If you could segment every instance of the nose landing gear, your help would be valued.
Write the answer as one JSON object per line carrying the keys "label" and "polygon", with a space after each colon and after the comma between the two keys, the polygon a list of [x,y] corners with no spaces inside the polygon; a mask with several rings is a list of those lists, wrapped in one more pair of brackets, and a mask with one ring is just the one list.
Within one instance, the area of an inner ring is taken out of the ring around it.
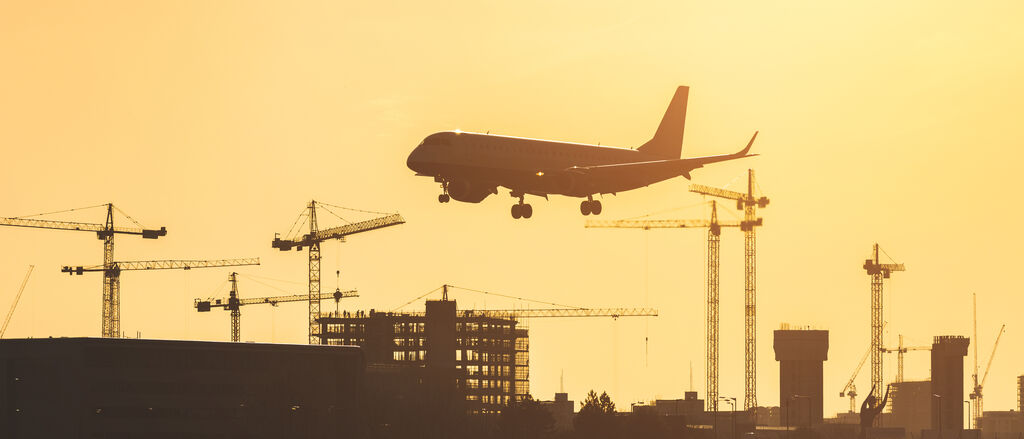
{"label": "nose landing gear", "polygon": [[442,194],[438,195],[438,199],[439,203],[448,203],[450,200],[450,196],[448,193],[448,181],[443,179],[441,183],[442,190]]}
{"label": "nose landing gear", "polygon": [[598,200],[593,200],[592,196],[588,196],[587,200],[581,202],[580,210],[583,215],[599,215],[602,211],[602,203]]}

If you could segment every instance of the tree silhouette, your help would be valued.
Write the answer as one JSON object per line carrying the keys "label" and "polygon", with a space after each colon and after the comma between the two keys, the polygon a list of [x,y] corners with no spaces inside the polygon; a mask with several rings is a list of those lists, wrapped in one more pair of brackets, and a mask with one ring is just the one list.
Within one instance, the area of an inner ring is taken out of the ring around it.
{"label": "tree silhouette", "polygon": [[599,396],[592,389],[581,404],[581,409],[574,419],[574,425],[577,437],[589,439],[609,439],[618,437],[619,424],[615,414],[615,405],[605,391]]}
{"label": "tree silhouette", "polygon": [[554,430],[555,421],[551,413],[538,402],[533,399],[531,395],[526,395],[522,401],[515,403],[503,410],[498,423],[498,437],[502,439],[539,439],[551,437]]}

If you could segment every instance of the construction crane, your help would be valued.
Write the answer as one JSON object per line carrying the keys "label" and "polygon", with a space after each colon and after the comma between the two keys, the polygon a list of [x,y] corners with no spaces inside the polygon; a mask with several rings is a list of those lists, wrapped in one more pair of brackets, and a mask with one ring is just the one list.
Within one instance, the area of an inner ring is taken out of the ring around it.
{"label": "construction crane", "polygon": [[110,338],[119,336],[120,332],[119,298],[120,282],[120,275],[122,271],[182,269],[187,270],[201,268],[208,268],[234,266],[259,265],[259,258],[248,258],[244,259],[192,260],[163,260],[112,262],[103,265],[85,266],[64,266],[60,271],[73,275],[81,275],[87,272],[103,272],[105,289],[110,288],[112,301],[109,307],[104,306],[104,328],[115,332],[104,333],[103,336]]}
{"label": "construction crane", "polygon": [[[166,228],[154,229],[145,228],[112,204],[108,203],[103,205],[50,213],[61,213],[103,206],[106,207],[106,220],[104,224],[42,220],[24,217],[4,218],[0,219],[0,225],[22,227],[93,232],[97,234],[98,239],[103,240],[104,246],[103,259],[104,263],[103,268],[104,273],[102,291],[102,303],[101,336],[106,337],[117,337],[120,332],[119,323],[119,285],[113,264],[114,234],[140,235],[143,239],[156,239],[167,234]],[[138,227],[119,227],[114,225],[113,213],[115,209],[134,223]]]}
{"label": "construction crane", "polygon": [[335,207],[347,209],[339,206],[334,206],[312,200],[308,204],[304,212],[300,215],[299,220],[305,215],[309,226],[309,233],[293,239],[282,239],[276,234],[271,247],[284,251],[295,249],[300,252],[304,247],[308,247],[309,292],[308,296],[309,312],[309,325],[308,340],[309,344],[319,344],[319,324],[317,320],[320,316],[320,242],[335,239],[343,242],[346,236],[406,223],[400,214],[389,214],[365,221],[351,223],[322,230],[318,228],[317,215],[317,206],[332,213],[328,207]]}
{"label": "construction crane", "polygon": [[614,318],[625,317],[658,316],[658,310],[651,308],[539,308],[535,309],[506,309],[484,310],[458,310],[464,316],[483,316],[497,318],[519,319],[526,318],[576,317],[609,317]]}
{"label": "construction crane", "polygon": [[6,316],[0,329],[0,338],[2,338],[6,331],[14,312],[31,274],[34,268],[34,265],[30,265],[28,270],[15,297],[10,309]]}
{"label": "construction crane", "polygon": [[993,361],[995,353],[1002,335],[1005,331],[1005,324],[1002,325],[998,333],[991,352],[984,373],[979,382],[978,351],[977,320],[976,294],[972,294],[973,312],[974,352],[974,370],[972,375],[974,387],[969,396],[972,401],[972,420],[975,429],[979,428],[980,423],[983,415],[983,396],[982,391]]}
{"label": "construction crane", "polygon": [[[240,307],[245,305],[264,304],[276,306],[280,303],[308,301],[308,294],[303,294],[242,299],[238,296],[237,279],[237,272],[232,272],[229,276],[230,288],[229,297],[224,299],[211,299],[205,300],[195,299],[194,306],[198,312],[208,312],[214,307],[219,307],[231,312],[231,341],[240,342]],[[341,298],[358,297],[359,293],[355,290],[341,291],[339,287],[334,293],[321,296],[321,300],[334,299],[337,307]]]}
{"label": "construction crane", "polygon": [[623,220],[587,220],[584,226],[588,228],[639,228],[645,230],[660,228],[680,229],[685,228],[708,228],[707,239],[708,243],[707,264],[708,272],[706,302],[706,393],[707,411],[714,412],[718,410],[719,340],[719,297],[720,235],[722,227],[741,227],[741,222],[718,222],[716,202],[711,200],[711,220],[687,220],[683,219],[665,220],[647,220],[643,219]]}
{"label": "construction crane", "polygon": [[839,396],[841,397],[848,396],[850,400],[850,404],[849,413],[855,413],[857,408],[856,405],[856,397],[857,395],[856,386],[854,382],[871,352],[870,346],[869,349],[865,352],[844,388],[840,391]]}
{"label": "construction crane", "polygon": [[904,354],[911,351],[930,351],[932,346],[918,346],[908,347],[903,345],[903,335],[899,335],[899,343],[896,349],[888,348],[883,348],[883,352],[888,353],[897,353],[897,371],[895,379],[895,383],[902,383],[904,380]]}
{"label": "construction crane", "polygon": [[877,400],[881,400],[883,388],[882,378],[883,363],[883,280],[890,278],[892,272],[906,271],[904,265],[895,263],[891,264],[882,264],[879,260],[881,250],[876,242],[873,247],[872,258],[865,260],[863,267],[871,278],[871,382],[874,389],[873,394]]}
{"label": "construction crane", "polygon": [[856,397],[857,395],[856,386],[854,382],[871,352],[870,344],[862,357],[847,383],[841,391],[839,395],[841,397],[848,396],[850,399],[850,413],[855,413],[857,408],[856,405]]}
{"label": "construction crane", "polygon": [[690,185],[690,191],[704,195],[728,199],[736,201],[737,209],[744,210],[744,218],[739,228],[744,232],[745,246],[744,310],[745,344],[744,357],[745,383],[744,406],[745,410],[751,410],[757,406],[756,389],[756,228],[763,225],[763,219],[757,216],[757,208],[765,208],[769,203],[769,198],[755,195],[756,182],[753,169],[748,169],[747,193],[743,193],[696,184]]}

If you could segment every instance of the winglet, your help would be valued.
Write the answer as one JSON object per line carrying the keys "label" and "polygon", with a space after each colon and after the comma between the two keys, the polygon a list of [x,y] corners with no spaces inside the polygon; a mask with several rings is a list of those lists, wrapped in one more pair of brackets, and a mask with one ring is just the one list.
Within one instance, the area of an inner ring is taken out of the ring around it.
{"label": "winglet", "polygon": [[755,132],[745,148],[736,154],[738,156],[746,156],[751,148],[757,136],[758,132],[759,131],[755,131]]}

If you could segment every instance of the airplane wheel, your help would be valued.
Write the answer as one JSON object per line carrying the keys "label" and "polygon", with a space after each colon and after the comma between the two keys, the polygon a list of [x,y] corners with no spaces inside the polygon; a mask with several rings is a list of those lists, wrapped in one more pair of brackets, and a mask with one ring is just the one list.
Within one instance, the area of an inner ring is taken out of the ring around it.
{"label": "airplane wheel", "polygon": [[580,210],[583,215],[588,215],[591,213],[591,209],[590,202],[585,200],[581,202],[580,206]]}
{"label": "airplane wheel", "polygon": [[524,204],[521,208],[521,213],[523,218],[527,218],[527,219],[532,217],[532,206],[529,204]]}
{"label": "airplane wheel", "polygon": [[511,214],[514,219],[518,219],[523,216],[520,207],[520,205],[516,204],[511,207]]}
{"label": "airplane wheel", "polygon": [[600,201],[596,200],[595,200],[591,202],[591,207],[590,209],[593,215],[600,215],[602,211],[602,205]]}
{"label": "airplane wheel", "polygon": [[438,197],[438,201],[441,203],[448,203],[450,200],[450,196],[446,194],[440,194]]}

